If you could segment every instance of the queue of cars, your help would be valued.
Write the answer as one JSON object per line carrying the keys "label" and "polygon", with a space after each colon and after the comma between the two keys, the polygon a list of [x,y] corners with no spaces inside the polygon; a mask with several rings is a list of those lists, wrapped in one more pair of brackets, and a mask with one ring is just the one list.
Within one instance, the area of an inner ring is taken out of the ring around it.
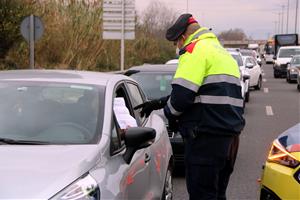
{"label": "queue of cars", "polygon": [[300,92],[300,46],[284,46],[279,48],[277,53],[273,58],[273,68],[274,78],[282,78],[280,77],[286,78],[287,83],[291,83],[296,82],[298,91]]}
{"label": "queue of cars", "polygon": [[[172,181],[173,155],[165,124],[162,118],[154,113],[147,118],[142,118],[138,111],[132,108],[146,101],[146,96],[136,81],[126,76],[106,73],[53,70],[21,70],[19,71],[6,71],[0,72],[0,153],[1,160],[0,171],[0,199],[134,199],[172,199]],[[117,114],[115,110],[115,99],[122,100],[117,102],[120,106]],[[130,126],[122,123],[130,120],[135,122]]]}

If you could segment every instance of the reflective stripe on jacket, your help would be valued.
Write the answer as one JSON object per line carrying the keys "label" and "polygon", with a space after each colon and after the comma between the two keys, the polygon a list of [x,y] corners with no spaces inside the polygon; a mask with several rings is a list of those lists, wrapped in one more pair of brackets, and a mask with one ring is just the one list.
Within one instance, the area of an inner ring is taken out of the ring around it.
{"label": "reflective stripe on jacket", "polygon": [[241,92],[239,67],[236,62],[232,57],[220,44],[215,35],[206,28],[201,28],[187,38],[184,48],[180,50],[179,64],[172,83],[172,92],[164,111],[167,118],[179,120],[180,125],[185,126],[197,126],[198,130],[208,133],[217,134],[238,134],[243,129],[245,122],[243,116],[243,100]]}

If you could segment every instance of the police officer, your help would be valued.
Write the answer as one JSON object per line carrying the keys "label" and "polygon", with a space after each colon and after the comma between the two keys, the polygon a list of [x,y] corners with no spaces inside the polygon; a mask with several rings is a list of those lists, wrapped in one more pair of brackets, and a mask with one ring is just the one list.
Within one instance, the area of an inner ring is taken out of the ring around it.
{"label": "police officer", "polygon": [[245,124],[243,116],[243,100],[241,92],[239,67],[236,62],[228,52],[222,47],[217,38],[209,29],[200,26],[191,14],[183,14],[177,20],[174,25],[167,30],[166,37],[169,41],[173,41],[179,49],[179,63],[172,84],[172,90],[171,95],[163,98],[147,102],[136,107],[136,109],[141,108],[141,115],[149,116],[152,111],[163,108],[171,129],[178,126],[180,132],[185,142],[185,158],[186,180],[187,187],[190,199],[226,199],[226,190],[230,176],[233,170],[238,148],[239,139],[238,137]]}

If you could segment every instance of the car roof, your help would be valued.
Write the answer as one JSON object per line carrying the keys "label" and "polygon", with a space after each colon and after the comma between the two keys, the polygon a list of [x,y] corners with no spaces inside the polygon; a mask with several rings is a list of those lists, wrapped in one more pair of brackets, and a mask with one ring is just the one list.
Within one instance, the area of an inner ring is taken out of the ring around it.
{"label": "car roof", "polygon": [[29,81],[46,82],[69,83],[76,83],[81,84],[79,83],[85,84],[100,85],[104,86],[107,85],[107,82],[113,79],[125,79],[123,78],[130,79],[127,77],[122,75],[114,74],[99,72],[64,70],[12,70],[8,71],[0,71],[0,79],[1,81],[5,80],[10,81]]}
{"label": "car roof", "polygon": [[127,71],[134,70],[140,71],[143,72],[175,72],[177,68],[178,65],[176,64],[146,64],[139,66],[135,66],[128,69]]}
{"label": "car roof", "polygon": [[280,49],[296,49],[294,48],[299,49],[300,47],[300,46],[282,46],[284,47],[280,47]]}

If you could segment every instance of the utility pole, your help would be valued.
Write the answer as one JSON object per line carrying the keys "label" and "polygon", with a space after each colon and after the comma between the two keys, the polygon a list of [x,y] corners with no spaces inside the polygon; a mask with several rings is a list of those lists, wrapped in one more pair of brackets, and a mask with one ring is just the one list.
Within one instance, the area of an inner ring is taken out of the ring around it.
{"label": "utility pole", "polygon": [[289,21],[289,0],[288,0],[287,9],[287,16],[286,29],[286,33],[290,32],[288,31]]}
{"label": "utility pole", "polygon": [[281,14],[279,11],[278,16],[278,29],[277,33],[279,34],[280,33],[281,21]]}
{"label": "utility pole", "polygon": [[297,29],[298,17],[298,9],[299,1],[297,0],[296,3],[296,8],[295,21],[295,33],[297,33]]}
{"label": "utility pole", "polygon": [[284,33],[283,29],[284,23],[283,24],[284,20],[284,7],[286,6],[282,5],[282,18],[281,31],[282,35]]}
{"label": "utility pole", "polygon": [[186,0],[186,12],[188,13],[189,8],[188,10],[189,3],[188,0]]}
{"label": "utility pole", "polygon": [[274,33],[275,34],[279,33],[277,31],[277,27],[278,21],[274,21],[275,26]]}

